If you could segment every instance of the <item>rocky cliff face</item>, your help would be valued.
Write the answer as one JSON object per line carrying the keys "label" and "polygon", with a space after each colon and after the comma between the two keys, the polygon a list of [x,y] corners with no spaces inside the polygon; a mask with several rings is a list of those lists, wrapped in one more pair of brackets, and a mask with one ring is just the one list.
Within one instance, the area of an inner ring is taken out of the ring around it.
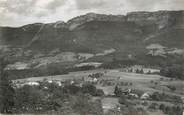
{"label": "rocky cliff face", "polygon": [[84,24],[88,22],[95,21],[100,21],[115,22],[121,22],[126,21],[126,17],[122,15],[106,15],[102,14],[88,13],[88,14],[74,18],[68,21],[67,23],[70,30],[72,30],[76,28],[77,28],[77,26]]}
{"label": "rocky cliff face", "polygon": [[127,21],[131,21],[136,23],[137,24],[141,26],[152,25],[156,25],[158,29],[162,29],[167,28],[174,26],[177,27],[175,26],[183,27],[184,23],[184,11],[159,11],[157,12],[134,12],[127,14]]}
{"label": "rocky cliff face", "polygon": [[183,28],[184,24],[184,11],[160,11],[156,12],[134,12],[128,13],[128,14],[124,16],[125,15],[105,15],[101,14],[89,13],[85,15],[74,18],[68,21],[67,24],[70,30],[74,29],[78,26],[88,22],[95,21],[101,21],[118,22],[133,22],[137,24],[137,25],[144,26],[153,26],[153,25],[157,26],[157,29],[161,29],[168,28],[174,25],[174,26]]}

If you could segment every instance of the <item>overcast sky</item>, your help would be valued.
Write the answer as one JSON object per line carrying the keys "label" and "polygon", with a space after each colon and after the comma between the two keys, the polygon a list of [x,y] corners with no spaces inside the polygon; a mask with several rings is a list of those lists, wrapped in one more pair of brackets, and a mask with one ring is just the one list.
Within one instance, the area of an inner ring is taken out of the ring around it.
{"label": "overcast sky", "polygon": [[49,22],[53,22],[62,20],[65,21],[72,18],[73,17],[84,14],[90,12],[100,13],[113,14],[126,14],[127,12],[134,11],[147,11],[168,10],[184,10],[184,0],[0,0],[0,26],[19,26],[24,25],[29,23],[42,22],[44,23]]}

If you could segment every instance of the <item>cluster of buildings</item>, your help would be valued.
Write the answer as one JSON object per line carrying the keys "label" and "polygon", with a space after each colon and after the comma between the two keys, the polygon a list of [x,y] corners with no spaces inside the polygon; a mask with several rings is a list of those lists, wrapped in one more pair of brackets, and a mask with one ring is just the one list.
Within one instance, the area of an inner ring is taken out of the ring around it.
{"label": "cluster of buildings", "polygon": [[161,71],[159,69],[147,68],[141,65],[134,65],[136,66],[127,67],[122,69],[121,71],[126,72],[137,73],[150,74],[154,73],[158,73]]}
{"label": "cluster of buildings", "polygon": [[71,78],[58,80],[48,79],[44,79],[40,81],[41,80],[25,80],[27,79],[23,80],[14,80],[13,82],[13,86],[16,88],[20,88],[26,85],[31,86],[38,86],[42,84],[43,83],[49,83],[49,84],[53,83],[59,86],[63,86],[69,84],[75,84],[77,86],[81,86],[85,83],[87,82],[90,83],[96,83],[98,82],[100,77],[104,75],[101,73],[92,73],[94,74],[89,74],[88,76],[76,79],[73,78],[72,80]]}
{"label": "cluster of buildings", "polygon": [[53,83],[59,86],[64,86],[66,84],[73,84],[76,82],[73,80],[63,80],[65,81],[57,80],[49,80],[37,81],[33,81],[24,80],[20,81],[13,81],[13,86],[16,88],[20,88],[27,85],[30,86],[39,86],[43,83],[53,84],[51,83]]}

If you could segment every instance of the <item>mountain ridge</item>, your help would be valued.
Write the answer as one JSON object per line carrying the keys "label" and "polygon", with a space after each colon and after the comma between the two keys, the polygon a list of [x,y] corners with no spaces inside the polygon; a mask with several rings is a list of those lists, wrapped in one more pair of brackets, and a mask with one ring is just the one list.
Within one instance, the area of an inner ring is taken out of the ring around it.
{"label": "mountain ridge", "polygon": [[[61,22],[65,24],[69,24],[72,22],[70,21],[77,20],[83,17],[86,18],[90,18],[90,17],[94,19],[100,17],[100,16],[105,18],[105,17],[109,18],[107,17],[118,17],[123,19],[124,18],[125,20],[123,21],[127,21],[126,18],[127,18],[132,15],[152,15],[156,14],[157,15],[161,14],[176,13],[183,13],[184,16],[184,10],[177,10],[173,11],[169,10],[160,10],[158,11],[139,11],[129,12],[124,15],[120,15],[108,14],[101,14],[92,12],[86,13],[87,14],[77,16],[72,18],[65,22],[66,21],[59,20],[55,22],[48,23],[44,23],[38,22],[24,25],[16,27],[6,26],[0,26],[0,27],[11,28],[18,28],[34,25],[50,24],[52,24],[56,23]],[[107,20],[104,19],[106,22]],[[103,20],[103,18],[101,19]],[[120,20],[122,21],[124,20]]]}
{"label": "mountain ridge", "polygon": [[[158,11],[156,12],[132,12],[125,15],[110,15],[90,13],[80,16],[73,18],[67,22],[60,21],[53,23],[37,23],[25,25],[17,28],[5,27],[0,27],[0,49],[6,49],[6,51],[12,50],[12,55],[16,55],[20,54],[20,57],[25,54],[27,54],[23,52],[32,52],[32,57],[38,54],[48,54],[54,50],[59,48],[59,52],[89,53],[95,54],[103,52],[109,49],[115,49],[113,55],[119,59],[129,58],[128,57],[129,54],[131,57],[144,56],[149,52],[146,47],[152,44],[159,44],[170,49],[176,49],[180,51],[184,49],[184,38],[183,40],[184,32],[184,11]],[[111,59],[114,56],[110,55]],[[107,58],[105,57],[101,56],[103,58]]]}

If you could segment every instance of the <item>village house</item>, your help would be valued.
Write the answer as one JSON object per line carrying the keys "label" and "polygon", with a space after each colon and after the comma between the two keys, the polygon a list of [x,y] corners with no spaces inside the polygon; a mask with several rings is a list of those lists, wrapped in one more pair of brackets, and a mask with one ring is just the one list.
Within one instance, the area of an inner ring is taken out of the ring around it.
{"label": "village house", "polygon": [[149,93],[145,93],[140,97],[142,100],[146,100],[150,98],[150,94]]}

